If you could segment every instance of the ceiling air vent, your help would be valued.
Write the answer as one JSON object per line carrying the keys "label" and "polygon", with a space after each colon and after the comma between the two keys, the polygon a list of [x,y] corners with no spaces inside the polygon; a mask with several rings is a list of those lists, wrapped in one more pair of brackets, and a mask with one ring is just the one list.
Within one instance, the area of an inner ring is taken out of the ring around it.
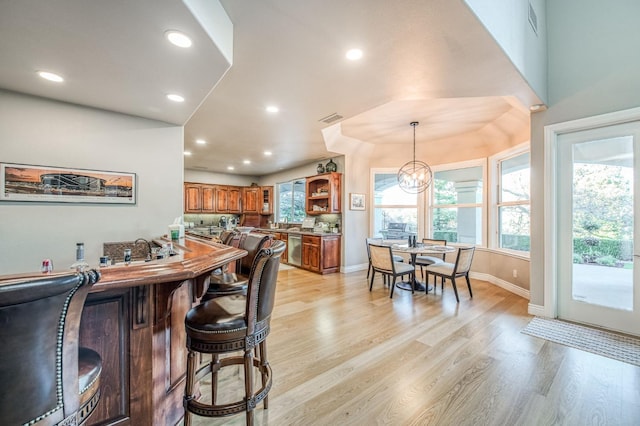
{"label": "ceiling air vent", "polygon": [[534,9],[530,2],[528,4],[528,20],[530,24],[536,35],[538,34],[537,16]]}
{"label": "ceiling air vent", "polygon": [[344,117],[336,113],[333,113],[321,119],[318,121],[328,124],[330,124],[343,118]]}

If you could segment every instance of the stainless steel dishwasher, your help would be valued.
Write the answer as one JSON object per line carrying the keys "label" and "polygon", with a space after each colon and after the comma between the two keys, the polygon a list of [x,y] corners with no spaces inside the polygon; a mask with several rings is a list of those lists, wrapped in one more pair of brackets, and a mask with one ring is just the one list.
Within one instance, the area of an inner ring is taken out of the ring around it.
{"label": "stainless steel dishwasher", "polygon": [[302,243],[301,244],[302,236],[298,234],[293,234],[289,233],[288,238],[288,263],[292,265],[299,266],[301,265]]}

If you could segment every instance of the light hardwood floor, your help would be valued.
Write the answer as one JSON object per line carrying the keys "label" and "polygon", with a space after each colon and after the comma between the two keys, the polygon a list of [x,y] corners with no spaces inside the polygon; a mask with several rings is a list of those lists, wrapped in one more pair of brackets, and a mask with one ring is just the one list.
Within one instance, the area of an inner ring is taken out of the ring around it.
{"label": "light hardwood floor", "polygon": [[[445,285],[444,294],[415,294],[397,289],[392,300],[378,276],[370,293],[365,272],[320,276],[297,269],[280,271],[271,333],[267,340],[274,378],[267,411],[260,404],[254,415],[257,425],[640,425],[640,368],[529,336],[520,332],[532,317],[527,314],[527,300],[486,282],[471,280],[475,298],[470,299],[465,285],[459,285],[461,303],[457,304],[450,283]],[[210,419],[193,416],[195,425],[242,425],[245,421],[244,414],[220,419]],[[237,369],[225,377],[224,390],[240,385],[242,376]],[[237,397],[227,390],[230,401]]]}

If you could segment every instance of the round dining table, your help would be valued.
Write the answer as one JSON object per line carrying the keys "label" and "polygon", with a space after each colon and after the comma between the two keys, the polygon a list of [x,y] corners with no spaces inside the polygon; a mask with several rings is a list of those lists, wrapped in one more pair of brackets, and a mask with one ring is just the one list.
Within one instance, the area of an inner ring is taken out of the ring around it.
{"label": "round dining table", "polygon": [[[407,244],[400,244],[394,243],[390,244],[392,251],[399,254],[409,254],[411,259],[411,264],[415,265],[416,257],[419,255],[442,255],[448,253],[452,253],[456,251],[454,247],[442,245],[428,245],[417,242],[416,247],[411,247]],[[428,283],[423,283],[416,278],[415,272],[412,281],[400,281],[396,283],[396,287],[404,290],[415,291],[424,291],[427,289]],[[431,290],[432,286],[429,286],[427,292]]]}

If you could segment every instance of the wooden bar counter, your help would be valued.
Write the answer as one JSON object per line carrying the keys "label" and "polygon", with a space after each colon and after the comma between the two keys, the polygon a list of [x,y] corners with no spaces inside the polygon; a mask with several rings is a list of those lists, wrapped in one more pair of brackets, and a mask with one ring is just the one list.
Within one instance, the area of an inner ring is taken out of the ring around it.
{"label": "wooden bar counter", "polygon": [[[92,289],[85,304],[80,327],[80,345],[94,349],[102,356],[101,393],[99,404],[87,424],[144,426],[175,425],[183,416],[182,403],[186,365],[184,318],[187,311],[195,304],[207,288],[211,271],[246,255],[247,251],[188,236],[173,243],[178,254],[164,259],[100,268],[102,278]],[[159,238],[156,243],[163,243]]]}

